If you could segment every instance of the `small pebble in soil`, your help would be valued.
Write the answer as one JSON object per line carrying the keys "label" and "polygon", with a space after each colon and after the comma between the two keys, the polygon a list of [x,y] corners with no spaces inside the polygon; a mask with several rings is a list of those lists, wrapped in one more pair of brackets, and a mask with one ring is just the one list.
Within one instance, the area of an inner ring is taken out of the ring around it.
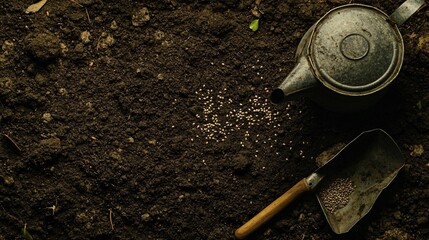
{"label": "small pebble in soil", "polygon": [[82,32],[81,32],[80,36],[82,43],[86,44],[90,43],[91,39],[91,35],[89,31],[84,31]]}
{"label": "small pebble in soil", "polygon": [[14,44],[13,41],[9,40],[5,40],[2,45],[2,50],[3,50],[5,55],[8,55],[12,53],[14,48]]}
{"label": "small pebble in soil", "polygon": [[424,150],[423,145],[419,144],[415,145],[409,146],[410,154],[410,156],[415,157],[420,157],[424,154]]}
{"label": "small pebble in soil", "polygon": [[99,38],[97,45],[97,49],[105,49],[111,46],[115,43],[115,40],[113,36],[112,35],[105,32],[103,32]]}
{"label": "small pebble in soil", "polygon": [[66,56],[69,50],[67,45],[64,43],[60,43],[60,47],[61,51],[60,51],[62,56]]}
{"label": "small pebble in soil", "polygon": [[122,159],[121,152],[122,154],[122,149],[119,148],[115,150],[110,153],[110,157],[116,160],[120,160]]}
{"label": "small pebble in soil", "polygon": [[85,212],[80,212],[82,213],[77,213],[75,216],[75,221],[79,223],[85,223],[89,221],[90,219],[86,214]]}
{"label": "small pebble in soil", "polygon": [[165,36],[164,32],[159,30],[157,30],[154,34],[155,41],[156,40],[162,40]]}
{"label": "small pebble in soil", "polygon": [[150,219],[150,214],[149,213],[145,213],[141,215],[141,219],[146,222],[148,222]]}
{"label": "small pebble in soil", "polygon": [[37,73],[35,76],[34,80],[39,84],[45,84],[47,81],[47,79],[43,74]]}
{"label": "small pebble in soil", "polygon": [[143,25],[150,20],[150,14],[148,8],[144,7],[143,7],[132,16],[132,25],[138,27]]}
{"label": "small pebble in soil", "polygon": [[13,90],[14,86],[13,80],[11,78],[7,77],[4,77],[0,78],[0,89],[1,87],[0,92],[2,92],[8,90]]}
{"label": "small pebble in soil", "polygon": [[80,43],[76,44],[76,45],[74,49],[75,52],[79,53],[83,53],[85,49],[84,46],[84,44],[83,43]]}
{"label": "small pebble in soil", "polygon": [[64,88],[60,88],[58,91],[60,95],[65,96],[68,94],[67,90]]}
{"label": "small pebble in soil", "polygon": [[336,178],[325,186],[324,185],[320,191],[319,197],[321,201],[325,207],[329,212],[333,213],[347,205],[349,201],[349,197],[353,192],[355,188],[352,181],[348,178]]}
{"label": "small pebble in soil", "polygon": [[161,73],[160,73],[155,77],[159,80],[164,80],[164,75]]}
{"label": "small pebble in soil", "polygon": [[300,213],[298,220],[298,222],[302,222],[306,220],[305,215],[304,213]]}
{"label": "small pebble in soil", "polygon": [[46,123],[47,123],[53,120],[52,115],[49,113],[44,113],[42,116],[43,122]]}
{"label": "small pebble in soil", "polygon": [[118,29],[118,25],[116,21],[114,19],[111,23],[110,28],[113,30],[117,30]]}
{"label": "small pebble in soil", "polygon": [[7,176],[3,177],[3,178],[5,185],[10,186],[14,184],[14,180],[13,177],[9,176]]}

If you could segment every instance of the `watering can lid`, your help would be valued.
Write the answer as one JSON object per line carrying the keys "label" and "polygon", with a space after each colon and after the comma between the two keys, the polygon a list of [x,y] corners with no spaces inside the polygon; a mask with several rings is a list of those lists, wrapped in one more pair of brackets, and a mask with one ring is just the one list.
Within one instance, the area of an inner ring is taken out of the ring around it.
{"label": "watering can lid", "polygon": [[329,12],[317,22],[310,38],[309,51],[309,58],[314,72],[318,79],[326,86],[337,92],[350,95],[364,95],[376,92],[390,83],[398,74],[402,64],[403,56],[403,41],[397,26],[392,22],[386,14],[376,8],[370,6],[358,4],[349,4],[335,8]]}

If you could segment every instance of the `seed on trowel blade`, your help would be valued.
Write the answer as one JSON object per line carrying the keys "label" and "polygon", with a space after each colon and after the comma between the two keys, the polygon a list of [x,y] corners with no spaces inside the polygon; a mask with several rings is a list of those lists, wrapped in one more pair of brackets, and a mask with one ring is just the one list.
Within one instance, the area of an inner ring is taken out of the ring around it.
{"label": "seed on trowel blade", "polygon": [[352,181],[347,178],[336,178],[330,183],[322,188],[319,195],[322,202],[325,207],[329,212],[333,213],[347,205],[349,201],[349,197],[353,192],[355,188]]}

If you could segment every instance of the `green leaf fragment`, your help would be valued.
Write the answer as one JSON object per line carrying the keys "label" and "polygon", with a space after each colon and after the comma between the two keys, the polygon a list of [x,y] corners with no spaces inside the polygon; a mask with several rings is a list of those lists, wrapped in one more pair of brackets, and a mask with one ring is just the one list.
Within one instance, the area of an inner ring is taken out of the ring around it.
{"label": "green leaf fragment", "polygon": [[33,240],[33,238],[30,233],[26,230],[26,225],[25,223],[24,228],[21,229],[21,232],[25,240]]}
{"label": "green leaf fragment", "polygon": [[416,105],[418,109],[418,110],[422,110],[422,102],[420,101],[418,101]]}
{"label": "green leaf fragment", "polygon": [[259,26],[259,19],[256,19],[252,21],[249,26],[250,29],[255,32],[256,31],[258,30]]}

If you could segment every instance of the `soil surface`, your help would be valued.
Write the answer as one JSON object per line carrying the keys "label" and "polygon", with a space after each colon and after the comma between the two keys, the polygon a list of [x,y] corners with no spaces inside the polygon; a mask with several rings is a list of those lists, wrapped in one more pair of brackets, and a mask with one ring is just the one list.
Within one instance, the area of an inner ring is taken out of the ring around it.
{"label": "soil surface", "polygon": [[[381,195],[369,214],[347,234],[336,236],[327,222],[314,194],[306,193],[253,235],[249,239],[429,239],[429,162],[426,152],[429,146],[429,11],[426,7],[400,27],[405,42],[405,58],[401,71],[380,102],[364,112],[349,114],[334,113],[321,108],[306,97],[275,106],[268,100],[271,92],[286,76],[295,64],[294,54],[300,40],[308,28],[333,7],[352,2],[372,5],[390,14],[403,2],[399,0],[374,1],[324,0],[300,1],[261,1],[257,12],[257,1],[247,0],[206,1],[200,0],[119,1],[83,0],[48,1],[38,12],[26,14],[25,9],[35,1],[1,0],[0,7],[0,191],[0,239],[41,239],[234,239],[234,230],[299,181],[317,169],[316,158],[327,149],[347,143],[363,131],[381,127],[396,140],[407,163],[398,176]],[[253,32],[248,26],[260,14],[259,30]],[[27,235],[21,232],[25,225]]]}

